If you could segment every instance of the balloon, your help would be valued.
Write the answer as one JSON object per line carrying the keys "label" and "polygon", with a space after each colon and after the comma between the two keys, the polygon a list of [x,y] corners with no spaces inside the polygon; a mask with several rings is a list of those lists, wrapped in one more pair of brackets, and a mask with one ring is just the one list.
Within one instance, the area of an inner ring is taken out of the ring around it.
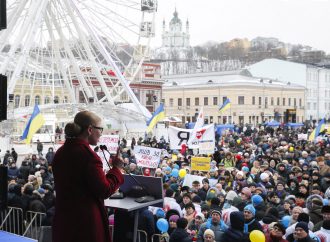
{"label": "balloon", "polygon": [[174,168],[173,169],[171,173],[171,176],[176,177],[178,177],[179,173],[179,170]]}
{"label": "balloon", "polygon": [[241,142],[241,140],[239,138],[236,142],[238,143],[236,144],[240,144]]}
{"label": "balloon", "polygon": [[167,232],[169,227],[168,221],[166,219],[162,218],[158,219],[156,224],[158,229],[163,233]]}
{"label": "balloon", "polygon": [[184,178],[187,173],[188,172],[184,169],[180,169],[179,172],[179,174],[180,178]]}
{"label": "balloon", "polygon": [[261,231],[257,230],[254,230],[250,233],[249,237],[251,242],[265,242],[265,236]]}
{"label": "balloon", "polygon": [[289,152],[293,152],[294,151],[294,147],[290,147],[289,150]]}
{"label": "balloon", "polygon": [[325,198],[324,200],[323,198],[323,205],[325,206],[329,205],[329,200]]}
{"label": "balloon", "polygon": [[283,217],[281,222],[282,224],[285,228],[288,228],[289,224],[290,224],[291,218],[289,215],[287,215]]}

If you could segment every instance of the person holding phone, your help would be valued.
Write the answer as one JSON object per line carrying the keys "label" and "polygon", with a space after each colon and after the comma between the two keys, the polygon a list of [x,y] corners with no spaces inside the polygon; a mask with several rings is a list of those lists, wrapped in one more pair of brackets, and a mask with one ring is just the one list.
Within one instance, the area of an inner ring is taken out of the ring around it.
{"label": "person holding phone", "polygon": [[102,168],[102,162],[98,155],[90,148],[90,145],[96,145],[103,132],[102,121],[100,117],[93,113],[88,111],[82,111],[77,113],[72,123],[68,123],[65,128],[66,141],[63,146],[59,148],[55,155],[53,163],[53,171],[54,175],[56,196],[55,205],[55,212],[52,230],[53,242],[67,242],[71,241],[88,242],[94,241],[101,242],[110,242],[108,218],[104,205],[104,200],[113,194],[124,181],[124,179],[120,169],[123,165],[122,159],[118,156],[112,157],[112,168],[105,175]]}

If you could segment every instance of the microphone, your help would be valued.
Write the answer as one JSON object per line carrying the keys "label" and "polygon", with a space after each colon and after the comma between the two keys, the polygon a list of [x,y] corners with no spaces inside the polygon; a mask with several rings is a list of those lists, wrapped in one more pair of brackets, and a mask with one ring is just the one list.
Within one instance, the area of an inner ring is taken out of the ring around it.
{"label": "microphone", "polygon": [[128,193],[131,197],[136,197],[135,202],[142,203],[151,202],[149,201],[154,201],[155,199],[154,197],[149,195],[149,193],[145,187],[132,175],[128,167],[127,166],[123,168],[128,175],[132,178],[137,185],[133,185]]}
{"label": "microphone", "polygon": [[110,170],[111,168],[111,167],[105,155],[104,150],[107,150],[107,147],[104,145],[100,145],[100,148],[103,154],[105,160],[109,168]]}

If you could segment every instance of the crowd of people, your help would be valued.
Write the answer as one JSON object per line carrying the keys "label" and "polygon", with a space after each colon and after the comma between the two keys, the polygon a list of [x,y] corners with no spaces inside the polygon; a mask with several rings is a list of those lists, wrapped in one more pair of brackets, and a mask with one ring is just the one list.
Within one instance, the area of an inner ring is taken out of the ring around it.
{"label": "crowd of people", "polygon": [[[160,241],[179,241],[254,242],[249,235],[254,231],[264,232],[266,242],[283,242],[288,241],[313,242],[330,242],[330,139],[325,132],[316,141],[298,140],[298,133],[307,133],[307,127],[292,129],[282,127],[276,128],[259,126],[259,128],[242,127],[216,136],[216,151],[211,155],[210,171],[191,171],[190,166],[191,159],[194,155],[192,150],[170,150],[168,142],[164,139],[159,140],[147,137],[134,139],[130,144],[123,138],[120,143],[121,154],[125,165],[131,174],[159,177],[163,178],[164,202],[163,208],[141,209],[140,214],[139,228],[146,231],[150,242],[152,234],[162,234]],[[41,153],[28,156],[23,160],[21,167],[16,167],[17,155],[7,154],[6,161],[9,171],[8,205],[21,208],[25,211],[29,210],[48,213],[44,225],[51,225],[54,212],[55,193],[52,165],[55,152],[50,147],[44,158]],[[166,150],[162,156],[157,169],[143,168],[137,166],[133,151],[135,145],[149,146]],[[185,177],[178,174],[180,170],[185,170],[184,174],[203,176],[202,182],[198,179],[194,180],[191,186],[183,186]],[[156,223],[161,219],[168,221],[168,229],[161,227]],[[109,217],[113,216],[110,210]],[[116,222],[110,219],[110,223]]]}

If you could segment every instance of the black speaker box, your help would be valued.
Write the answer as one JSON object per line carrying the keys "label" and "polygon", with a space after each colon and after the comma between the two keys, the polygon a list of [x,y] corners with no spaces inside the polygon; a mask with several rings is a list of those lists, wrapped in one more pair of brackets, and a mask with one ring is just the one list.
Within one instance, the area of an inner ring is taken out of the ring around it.
{"label": "black speaker box", "polygon": [[6,8],[6,0],[0,0],[0,30],[2,29],[6,29],[7,27],[7,16],[6,11],[7,13]]}
{"label": "black speaker box", "polygon": [[7,77],[3,75],[0,74],[0,121],[8,119],[7,118]]}
{"label": "black speaker box", "polygon": [[0,165],[0,211],[1,211],[7,208],[7,204],[8,186],[8,168]]}

